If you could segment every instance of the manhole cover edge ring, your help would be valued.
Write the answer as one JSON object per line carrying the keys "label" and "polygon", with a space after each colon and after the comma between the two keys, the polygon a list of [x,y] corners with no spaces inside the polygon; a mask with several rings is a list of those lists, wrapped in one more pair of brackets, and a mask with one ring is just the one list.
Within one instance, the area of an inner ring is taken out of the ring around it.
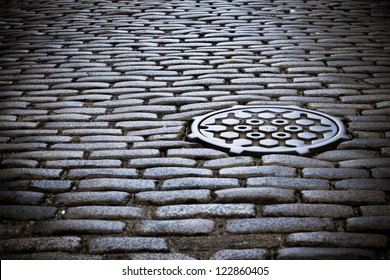
{"label": "manhole cover edge ring", "polygon": [[[294,154],[305,155],[310,153],[313,151],[318,152],[323,150],[330,146],[336,145],[343,140],[349,140],[351,136],[348,136],[346,127],[341,118],[328,115],[328,114],[307,109],[292,105],[281,106],[277,105],[236,105],[231,107],[208,113],[204,115],[193,117],[193,122],[191,126],[191,134],[187,137],[192,140],[198,139],[203,142],[217,149],[221,149],[229,152],[235,155],[246,154],[256,156],[267,154]],[[201,122],[214,115],[230,111],[242,109],[250,109],[252,108],[291,109],[318,115],[329,120],[335,124],[337,128],[336,134],[330,138],[318,143],[295,147],[288,148],[288,147],[281,148],[280,150],[273,148],[263,148],[263,149],[246,147],[238,146],[232,146],[228,144],[219,143],[211,138],[205,136],[200,132],[198,128]]]}

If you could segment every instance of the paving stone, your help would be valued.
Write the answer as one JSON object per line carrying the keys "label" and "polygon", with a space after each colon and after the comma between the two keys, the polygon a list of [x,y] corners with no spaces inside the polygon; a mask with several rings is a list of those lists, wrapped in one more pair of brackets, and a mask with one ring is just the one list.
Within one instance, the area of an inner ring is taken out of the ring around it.
{"label": "paving stone", "polygon": [[[146,129],[166,127],[172,127],[184,125],[184,122],[180,121],[133,121],[129,122],[123,121],[125,122],[118,122],[115,127],[121,127],[127,129],[133,130]],[[133,134],[136,135],[141,135],[142,137],[142,134]]]}
{"label": "paving stone", "polygon": [[300,203],[296,204],[288,204],[266,205],[263,208],[263,216],[273,216],[278,217],[282,216],[289,217],[309,217],[332,218],[346,218],[354,216],[354,211],[352,207],[344,205],[324,204],[307,204]]}
{"label": "paving stone", "polygon": [[52,160],[61,159],[78,158],[82,158],[84,154],[83,151],[35,151],[33,152],[28,152],[16,153],[9,155],[10,158],[21,159],[26,159],[26,158],[38,160]]}
{"label": "paving stone", "polygon": [[[137,170],[136,169],[126,168],[97,168],[93,169],[89,168],[85,168],[81,169],[71,169],[65,177],[67,179],[81,179],[96,178],[100,177],[105,178],[134,178],[138,176]],[[82,166],[85,167],[87,166]]]}
{"label": "paving stone", "polygon": [[97,135],[95,136],[86,136],[80,137],[80,142],[125,142],[130,143],[134,142],[143,141],[144,139],[143,137],[139,136],[110,136],[112,135],[102,136]]}
{"label": "paving stone", "polygon": [[301,231],[311,231],[332,230],[334,226],[332,220],[328,218],[253,218],[251,219],[243,219],[229,220],[226,226],[226,230],[228,233],[237,234],[264,233],[285,233]]}
{"label": "paving stone", "polygon": [[46,192],[51,193],[64,192],[69,191],[72,187],[72,183],[71,181],[59,180],[32,180],[31,183],[31,189],[38,191]]}
{"label": "paving stone", "polygon": [[258,204],[273,203],[291,202],[295,202],[296,198],[293,190],[280,189],[276,188],[233,188],[231,189],[219,190],[215,192],[216,198],[216,202],[249,202]]}
{"label": "paving stone", "polygon": [[65,219],[109,219],[107,220],[121,219],[125,220],[132,219],[141,218],[145,217],[145,213],[142,209],[137,207],[117,206],[80,206],[78,207],[73,207],[66,209],[64,214],[61,216]]}
{"label": "paving stone", "polygon": [[0,203],[8,205],[17,204],[37,205],[42,203],[45,200],[46,196],[45,194],[39,192],[25,191],[0,191]]}
{"label": "paving stone", "polygon": [[122,163],[120,160],[91,160],[76,159],[72,160],[62,160],[46,161],[44,165],[46,166],[44,167],[59,168],[65,168],[84,167],[94,167],[98,168],[105,167],[121,167]]}
{"label": "paving stone", "polygon": [[21,234],[23,226],[19,225],[18,225],[0,224],[0,236],[3,237],[8,237],[12,238],[13,237],[18,236]]}
{"label": "paving stone", "polygon": [[211,159],[222,158],[227,157],[227,154],[223,152],[211,149],[203,148],[188,148],[184,149],[169,149],[167,152],[167,156],[170,157],[182,157],[195,159],[199,158],[206,159]]}
{"label": "paving stone", "polygon": [[186,219],[182,220],[145,220],[141,221],[135,225],[135,232],[141,235],[178,235],[183,236],[202,235],[211,233],[214,229],[215,225],[215,221],[204,219]]}
{"label": "paving stone", "polygon": [[347,204],[351,205],[368,204],[385,204],[386,200],[385,193],[381,191],[373,190],[367,191],[369,190],[315,190],[311,191],[302,191],[302,199],[304,202],[315,203],[324,203]]}
{"label": "paving stone", "polygon": [[390,167],[390,158],[378,158],[374,159],[365,159],[347,160],[339,162],[339,166],[342,167],[348,168],[352,170],[351,168],[364,168],[383,167]]}
{"label": "paving stone", "polygon": [[138,120],[151,120],[158,119],[157,115],[153,113],[142,113],[138,112],[136,113],[123,113],[119,114],[101,115],[96,117],[97,122],[98,121],[119,121]]}
{"label": "paving stone", "polygon": [[192,189],[208,189],[212,190],[219,189],[232,188],[239,187],[239,180],[234,178],[209,178],[189,177],[184,178],[180,178],[170,179],[164,180],[161,189],[164,190]]}
{"label": "paving stone", "polygon": [[[312,189],[330,189],[330,184],[328,180],[324,179],[317,179],[295,178],[273,177],[255,177],[247,179],[247,187],[251,188],[252,187],[263,187],[280,188],[295,189],[299,190]],[[279,176],[279,174],[278,174],[274,176]]]}
{"label": "paving stone", "polygon": [[328,161],[340,161],[358,159],[364,159],[375,158],[375,152],[373,151],[361,150],[335,150],[331,151],[327,151],[320,154],[314,157],[317,159]]}
{"label": "paving stone", "polygon": [[0,205],[0,218],[8,220],[26,220],[24,221],[33,220],[42,220],[54,218],[58,208],[52,207],[31,206],[23,205]]}
{"label": "paving stone", "polygon": [[140,130],[132,131],[127,133],[128,136],[135,135],[145,136],[154,135],[165,135],[171,133],[183,133],[184,129],[184,127],[182,126],[174,126],[170,127],[167,127],[151,129]]}
{"label": "paving stone", "polygon": [[89,129],[83,128],[85,129],[63,129],[62,132],[63,135],[79,136],[92,135],[122,135],[122,131],[119,129],[107,129],[109,128],[103,129]]}
{"label": "paving stone", "polygon": [[221,250],[217,252],[210,257],[211,260],[265,260],[269,258],[270,254],[268,250],[262,249],[242,249],[240,250],[237,249],[233,250]]}
{"label": "paving stone", "polygon": [[365,248],[369,249],[378,248],[385,248],[387,243],[387,239],[385,235],[371,234],[357,233],[335,232],[309,232],[307,233],[294,233],[287,236],[286,241],[286,246],[295,246],[318,247],[316,246],[325,247],[333,247],[356,248]]}
{"label": "paving stone", "polygon": [[51,143],[55,143],[59,142],[61,143],[70,142],[72,141],[72,137],[66,136],[29,136],[25,137],[19,137],[14,140],[16,142],[27,143],[38,142]]}
{"label": "paving stone", "polygon": [[73,237],[48,237],[42,238],[38,237],[32,238],[15,238],[11,239],[3,240],[0,246],[0,252],[5,253],[37,252],[58,251],[69,252],[73,252],[81,248],[81,238],[77,237]]}
{"label": "paving stone", "polygon": [[107,191],[95,192],[83,191],[81,192],[72,192],[59,194],[55,195],[53,203],[54,205],[63,206],[68,206],[89,205],[125,205],[128,201],[130,197],[128,193],[124,192],[114,191]]}
{"label": "paving stone", "polygon": [[147,142],[138,142],[133,144],[133,147],[137,149],[150,148],[156,148],[162,150],[162,149],[181,148],[199,146],[198,144],[184,141],[149,141]]}
{"label": "paving stone", "polygon": [[363,249],[345,248],[326,248],[304,247],[294,247],[290,248],[279,249],[277,252],[277,259],[286,260],[305,260],[303,259],[312,260],[327,260],[325,259],[334,260],[345,260],[368,259],[377,259],[378,257],[377,253],[372,250]]}
{"label": "paving stone", "polygon": [[96,158],[107,159],[113,158],[114,159],[118,159],[139,158],[148,157],[146,158],[153,157],[158,157],[160,154],[159,150],[155,149],[131,149],[129,150],[105,150],[93,151],[91,152],[89,157],[92,159]]}
{"label": "paving stone", "polygon": [[390,205],[369,205],[365,206],[360,206],[360,210],[363,216],[390,216]]}
{"label": "paving stone", "polygon": [[348,179],[344,180],[338,181],[335,184],[335,189],[338,190],[378,190],[389,191],[390,187],[390,180],[388,179]]}
{"label": "paving stone", "polygon": [[[369,177],[369,172],[363,169],[349,168],[346,167],[351,167],[353,166],[348,166],[342,165],[340,162],[340,168],[303,168],[302,173],[304,178],[320,178],[336,180],[338,179],[359,178],[364,178]],[[352,167],[356,167],[358,166],[354,166]],[[345,167],[347,168],[342,168]]]}
{"label": "paving stone", "polygon": [[254,159],[251,157],[238,156],[240,157],[233,157],[218,159],[205,161],[203,164],[203,167],[211,169],[220,169],[226,167],[233,167],[241,166],[254,165]]}
{"label": "paving stone", "polygon": [[57,128],[64,129],[77,127],[80,128],[107,128],[109,127],[109,123],[107,122],[67,122],[51,121],[53,122],[48,122],[44,124],[44,127],[47,128]]}
{"label": "paving stone", "polygon": [[152,178],[157,179],[165,179],[177,177],[189,176],[196,177],[196,176],[203,177],[209,177],[213,176],[212,170],[196,168],[178,167],[174,168],[166,167],[156,167],[152,168],[146,168],[143,174],[143,177],[148,179]]}
{"label": "paving stone", "polygon": [[346,224],[346,231],[357,232],[389,232],[390,228],[390,217],[388,216],[375,216],[371,217],[359,217],[351,218],[347,219]]}
{"label": "paving stone", "polygon": [[179,190],[175,191],[161,191],[141,192],[136,194],[135,197],[136,202],[139,203],[149,204],[149,203],[157,205],[175,204],[186,203],[205,203],[211,201],[211,192],[208,190]]}
{"label": "paving stone", "polygon": [[119,149],[124,149],[128,147],[127,143],[108,142],[105,142],[101,143],[77,143],[55,144],[51,146],[52,149],[61,150],[80,150],[84,151],[101,150],[114,149],[112,150]]}
{"label": "paving stone", "polygon": [[191,159],[177,158],[145,158],[143,159],[135,159],[129,160],[128,165],[132,167],[142,168],[149,167],[155,167],[170,166],[175,167],[173,166],[194,167],[198,164],[197,163],[196,161]]}
{"label": "paving stone", "polygon": [[251,166],[249,167],[238,167],[224,168],[219,171],[219,174],[224,177],[228,177],[245,178],[259,176],[272,176],[293,177],[297,174],[295,168],[290,167],[274,166]]}
{"label": "paving stone", "polygon": [[389,147],[390,145],[390,139],[354,139],[349,141],[343,142],[339,144],[338,148],[343,149],[371,149],[376,148]]}
{"label": "paving stone", "polygon": [[68,234],[89,234],[93,235],[104,234],[115,234],[122,233],[125,228],[125,223],[116,221],[89,220],[58,220],[54,221],[41,222],[34,227],[33,233],[37,234],[45,235]]}
{"label": "paving stone", "polygon": [[8,168],[0,171],[0,179],[4,181],[6,180],[23,179],[29,179],[33,178],[38,179],[44,179],[59,178],[62,171],[61,169],[53,169],[33,168]]}
{"label": "paving stone", "polygon": [[149,191],[157,189],[153,180],[133,179],[107,178],[97,178],[95,179],[85,179],[80,181],[78,188],[78,190],[87,191],[121,191],[130,193],[142,191]]}
{"label": "paving stone", "polygon": [[32,160],[14,159],[4,159],[6,160],[2,160],[0,164],[2,167],[3,168],[31,168],[38,167],[39,163],[38,161]]}
{"label": "paving stone", "polygon": [[47,146],[47,144],[41,143],[8,143],[4,144],[0,144],[0,151],[4,153],[8,153],[26,151],[44,150]]}
{"label": "paving stone", "polygon": [[168,251],[168,242],[164,238],[148,237],[103,237],[99,238],[94,238],[89,242],[88,247],[89,252],[93,254],[111,253],[126,252],[137,252],[141,251],[148,252],[155,252]]}
{"label": "paving stone", "polygon": [[288,166],[298,168],[303,168],[308,166],[313,167],[334,167],[333,163],[328,162],[299,156],[289,155],[266,155],[262,157],[262,163],[268,165],[273,165],[275,164]]}
{"label": "paving stone", "polygon": [[131,257],[132,260],[195,260],[197,259],[187,254],[175,253],[141,253],[137,254],[132,254]]}
{"label": "paving stone", "polygon": [[164,206],[157,208],[156,213],[156,217],[163,219],[171,218],[175,219],[197,217],[209,218],[214,217],[250,217],[255,215],[255,210],[254,205],[250,204],[203,204],[191,205],[185,204],[187,205],[182,205]]}

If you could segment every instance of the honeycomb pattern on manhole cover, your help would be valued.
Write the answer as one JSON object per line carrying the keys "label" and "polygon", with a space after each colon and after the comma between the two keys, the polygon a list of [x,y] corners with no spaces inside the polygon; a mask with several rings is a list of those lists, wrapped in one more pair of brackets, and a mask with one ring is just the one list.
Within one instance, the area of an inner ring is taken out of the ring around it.
{"label": "honeycomb pattern on manhole cover", "polygon": [[197,138],[211,145],[227,150],[235,154],[243,154],[260,155],[268,153],[273,153],[306,154],[316,152],[321,150],[344,139],[349,139],[346,133],[345,127],[341,120],[321,112],[304,109],[294,106],[234,106],[234,107],[213,112],[199,117],[195,117],[191,128],[192,132],[189,136],[190,140]]}

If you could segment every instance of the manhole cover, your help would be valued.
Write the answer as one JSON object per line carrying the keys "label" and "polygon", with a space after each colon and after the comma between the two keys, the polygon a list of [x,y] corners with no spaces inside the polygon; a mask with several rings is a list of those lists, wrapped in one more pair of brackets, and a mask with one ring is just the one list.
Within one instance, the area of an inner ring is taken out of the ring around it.
{"label": "manhole cover", "polygon": [[235,154],[246,154],[259,155],[267,153],[290,153],[305,154],[321,150],[343,139],[348,139],[344,125],[339,119],[323,113],[300,108],[295,106],[234,106],[234,107],[213,112],[199,117],[195,117],[191,128],[192,132],[188,137],[192,139],[197,138],[207,143],[220,148],[226,149]]}

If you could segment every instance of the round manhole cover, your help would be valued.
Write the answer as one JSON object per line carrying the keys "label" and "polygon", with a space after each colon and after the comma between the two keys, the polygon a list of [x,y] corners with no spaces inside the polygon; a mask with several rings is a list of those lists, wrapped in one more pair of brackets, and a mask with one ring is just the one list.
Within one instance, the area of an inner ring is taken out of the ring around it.
{"label": "round manhole cover", "polygon": [[234,106],[234,107],[213,112],[199,117],[195,117],[191,128],[192,132],[188,137],[192,139],[197,138],[211,145],[228,150],[232,153],[239,154],[246,154],[259,155],[267,153],[290,153],[305,154],[321,150],[343,139],[348,139],[344,125],[339,119],[323,113],[305,109],[294,106]]}

